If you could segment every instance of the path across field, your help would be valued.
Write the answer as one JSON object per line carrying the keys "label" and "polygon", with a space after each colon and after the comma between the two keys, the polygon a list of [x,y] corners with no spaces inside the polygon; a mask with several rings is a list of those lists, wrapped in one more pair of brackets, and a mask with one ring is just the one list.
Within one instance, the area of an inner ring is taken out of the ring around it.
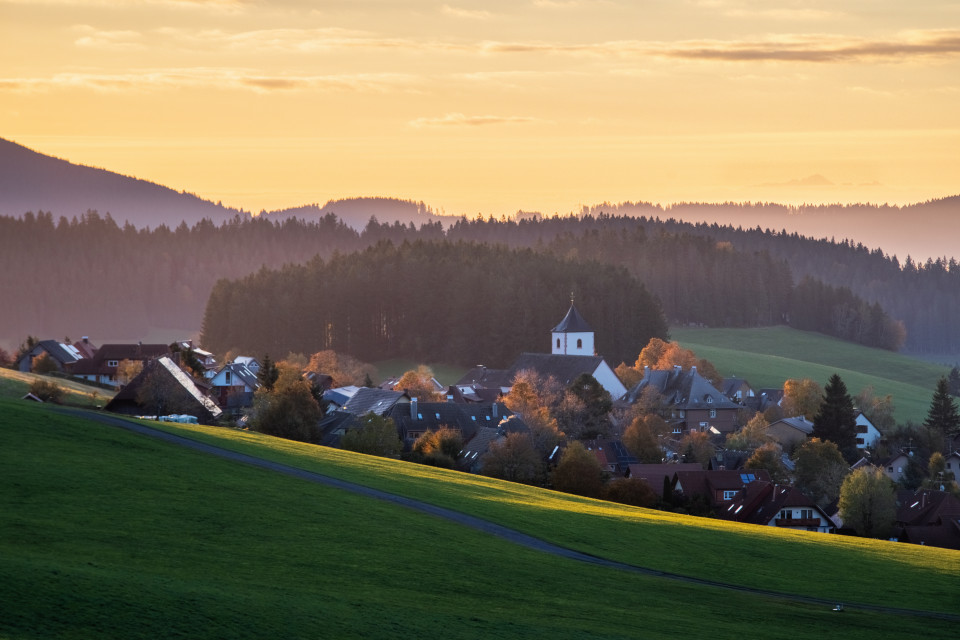
{"label": "path across field", "polygon": [[[832,608],[838,603],[832,600],[748,587],[655,570],[606,559],[550,543],[513,529],[464,513],[358,484],[241,453],[170,433],[113,415],[79,410],[61,409],[67,412],[107,425],[121,428],[226,459],[276,472],[392,503],[451,521],[498,537],[518,545],[549,554],[595,565],[672,580],[797,602],[821,605]],[[960,615],[857,603],[843,602],[844,609],[880,612],[898,615],[960,621]]]}

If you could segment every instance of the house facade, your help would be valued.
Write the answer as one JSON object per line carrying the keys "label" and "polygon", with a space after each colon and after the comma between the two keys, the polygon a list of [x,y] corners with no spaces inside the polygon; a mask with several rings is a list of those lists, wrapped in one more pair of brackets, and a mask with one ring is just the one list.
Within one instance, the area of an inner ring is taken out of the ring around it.
{"label": "house facade", "polygon": [[655,370],[645,367],[643,379],[626,395],[625,401],[630,404],[637,403],[651,388],[659,396],[668,413],[665,417],[672,426],[673,434],[678,435],[694,431],[710,432],[715,435],[731,433],[739,428],[739,417],[740,405],[731,401],[705,378],[693,367],[685,371],[678,365],[671,369]]}
{"label": "house facade", "polygon": [[76,377],[116,387],[120,385],[117,380],[117,371],[120,364],[123,360],[139,362],[144,365],[153,359],[169,355],[171,350],[167,344],[149,344],[137,343],[135,344],[105,344],[100,347],[93,358],[79,360],[70,366],[69,372]]}

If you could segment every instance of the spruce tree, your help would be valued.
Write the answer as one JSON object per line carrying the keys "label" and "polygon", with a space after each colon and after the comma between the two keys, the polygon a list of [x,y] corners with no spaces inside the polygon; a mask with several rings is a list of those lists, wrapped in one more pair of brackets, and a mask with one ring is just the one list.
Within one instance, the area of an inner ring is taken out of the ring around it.
{"label": "spruce tree", "polygon": [[949,392],[949,383],[946,377],[941,377],[938,381],[924,425],[946,437],[952,437],[960,435],[960,414]]}
{"label": "spruce tree", "polygon": [[833,374],[824,390],[824,400],[815,418],[812,436],[823,440],[830,441],[837,445],[847,462],[853,462],[857,458],[855,413],[852,399],[844,383],[838,374]]}

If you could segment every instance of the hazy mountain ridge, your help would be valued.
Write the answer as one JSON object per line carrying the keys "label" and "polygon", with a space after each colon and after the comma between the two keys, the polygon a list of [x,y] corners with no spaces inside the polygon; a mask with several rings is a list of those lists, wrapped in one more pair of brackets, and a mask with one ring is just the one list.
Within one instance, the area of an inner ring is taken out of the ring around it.
{"label": "hazy mountain ridge", "polygon": [[158,184],[98,168],[76,164],[36,152],[16,143],[0,139],[0,214],[18,216],[28,212],[44,211],[69,218],[82,215],[89,210],[95,210],[104,215],[108,214],[121,224],[128,222],[139,228],[156,227],[163,223],[173,228],[183,221],[191,225],[205,218],[220,223],[239,215],[248,216],[244,211],[208,201],[190,193],[180,192]]}
{"label": "hazy mountain ridge", "polygon": [[358,197],[330,200],[321,207],[316,203],[297,207],[260,213],[270,220],[282,220],[290,218],[297,218],[308,221],[315,221],[329,214],[333,214],[350,227],[358,231],[364,229],[373,218],[380,223],[408,225],[412,223],[418,228],[423,224],[438,222],[448,225],[457,220],[457,217],[439,215],[422,201],[405,200],[387,197]]}

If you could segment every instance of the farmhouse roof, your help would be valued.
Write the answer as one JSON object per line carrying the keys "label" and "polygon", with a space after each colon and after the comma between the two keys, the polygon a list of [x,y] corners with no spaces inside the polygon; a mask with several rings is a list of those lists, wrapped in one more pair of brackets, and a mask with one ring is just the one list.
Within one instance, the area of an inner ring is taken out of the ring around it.
{"label": "farmhouse roof", "polygon": [[342,406],[342,410],[357,416],[362,416],[368,413],[373,413],[380,416],[387,414],[394,405],[403,402],[409,402],[409,397],[405,392],[399,391],[385,390],[377,388],[361,387]]}

